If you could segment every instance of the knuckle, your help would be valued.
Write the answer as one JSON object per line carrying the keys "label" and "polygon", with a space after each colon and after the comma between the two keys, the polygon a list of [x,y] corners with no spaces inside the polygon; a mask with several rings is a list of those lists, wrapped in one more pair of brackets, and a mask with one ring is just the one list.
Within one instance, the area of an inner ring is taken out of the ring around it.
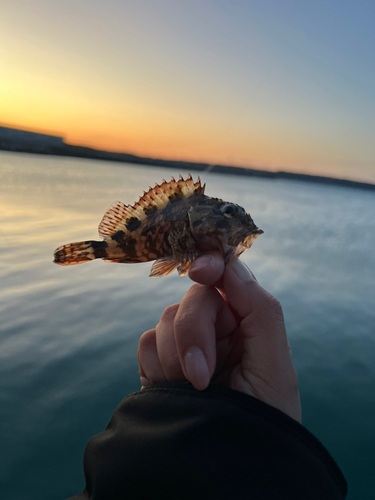
{"label": "knuckle", "polygon": [[205,285],[202,285],[197,283],[195,284],[194,284],[189,288],[188,293],[189,295],[193,295],[201,293],[205,288]]}
{"label": "knuckle", "polygon": [[169,306],[163,311],[160,322],[169,322],[173,321],[175,317],[179,307],[179,304],[174,304]]}
{"label": "knuckle", "polygon": [[283,312],[282,307],[278,299],[277,299],[273,296],[270,294],[268,294],[267,297],[268,306],[271,311],[277,316],[282,319],[283,319]]}
{"label": "knuckle", "polygon": [[156,337],[155,330],[149,330],[141,335],[138,345],[137,354],[138,360],[140,364],[140,362],[142,357],[144,357],[146,353],[153,349],[156,344]]}
{"label": "knuckle", "polygon": [[143,333],[140,338],[139,341],[138,348],[138,352],[143,349],[155,343],[155,330],[153,329],[154,330],[149,330]]}

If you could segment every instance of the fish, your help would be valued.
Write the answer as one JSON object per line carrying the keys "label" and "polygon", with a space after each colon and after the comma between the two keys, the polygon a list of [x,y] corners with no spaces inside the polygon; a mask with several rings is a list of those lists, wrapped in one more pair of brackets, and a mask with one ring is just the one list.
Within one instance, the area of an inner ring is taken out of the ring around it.
{"label": "fish", "polygon": [[222,254],[226,263],[232,255],[238,256],[251,247],[255,239],[264,232],[256,226],[250,215],[239,205],[204,195],[206,184],[202,185],[199,177],[195,183],[190,173],[185,181],[181,175],[177,181],[173,177],[169,183],[164,180],[160,185],[156,184],[141,196],[134,205],[126,205],[119,201],[112,204],[103,217],[99,225],[99,235],[104,241],[84,241],[61,246],[54,251],[54,263],[64,266],[79,264],[99,259],[114,263],[139,263],[153,261],[150,277],[161,277],[169,275],[176,269],[180,276],[186,276],[193,262],[207,250],[218,249]]}

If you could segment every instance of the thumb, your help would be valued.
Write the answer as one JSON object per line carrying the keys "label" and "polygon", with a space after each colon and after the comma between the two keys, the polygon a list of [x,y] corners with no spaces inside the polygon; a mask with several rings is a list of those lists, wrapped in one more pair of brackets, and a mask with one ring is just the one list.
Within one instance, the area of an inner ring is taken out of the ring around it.
{"label": "thumb", "polygon": [[263,297],[265,299],[273,299],[276,301],[269,293],[260,286],[252,273],[246,265],[235,256],[232,255],[225,269],[223,277],[223,287],[228,301],[239,316],[243,318],[247,316],[253,311],[255,303]]}
{"label": "thumb", "polygon": [[279,301],[260,286],[246,265],[233,256],[224,270],[223,283],[224,289],[228,302],[242,319],[241,326],[245,353],[249,355],[257,365],[277,367],[281,360],[286,358],[290,363],[290,353],[285,328],[283,313]]}
{"label": "thumb", "polygon": [[232,374],[232,388],[252,395],[277,408],[300,422],[301,418],[301,411],[298,387],[298,378],[293,366],[290,349],[286,334],[282,309],[280,303],[270,294],[260,286],[246,266],[236,259],[231,259],[225,269],[223,279],[225,293],[228,301],[233,309],[243,318],[239,326],[242,338],[243,352],[241,363],[237,368],[237,372]]}

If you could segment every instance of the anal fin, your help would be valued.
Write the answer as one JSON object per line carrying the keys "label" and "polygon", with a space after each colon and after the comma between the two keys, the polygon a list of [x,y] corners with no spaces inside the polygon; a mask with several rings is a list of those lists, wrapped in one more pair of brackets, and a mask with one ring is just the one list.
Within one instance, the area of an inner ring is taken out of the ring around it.
{"label": "anal fin", "polygon": [[155,261],[152,266],[151,271],[149,277],[162,277],[167,276],[173,272],[177,268],[180,266],[180,263],[175,261],[172,257],[164,257]]}

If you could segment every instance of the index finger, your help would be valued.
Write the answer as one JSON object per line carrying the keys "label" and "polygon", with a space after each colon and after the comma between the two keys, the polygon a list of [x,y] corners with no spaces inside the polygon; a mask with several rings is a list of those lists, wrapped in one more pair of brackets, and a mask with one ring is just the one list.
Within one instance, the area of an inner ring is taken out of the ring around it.
{"label": "index finger", "polygon": [[219,251],[213,250],[206,253],[193,262],[189,271],[189,275],[190,279],[203,285],[217,285],[221,280],[224,270],[225,266],[223,257]]}
{"label": "index finger", "polygon": [[289,344],[287,338],[282,308],[278,300],[261,287],[244,264],[234,258],[229,261],[224,274],[224,287],[227,299],[233,308],[243,319],[240,326],[244,343],[243,342],[245,356],[243,360],[244,369],[250,367],[253,373],[258,367],[263,377],[267,376],[279,378],[289,372],[293,374],[294,370],[291,360]]}
{"label": "index finger", "polygon": [[189,290],[180,304],[174,323],[175,339],[181,365],[184,375],[196,389],[203,390],[208,386],[216,367],[216,341],[234,330],[237,324],[228,307],[216,289],[200,285],[194,285]]}

